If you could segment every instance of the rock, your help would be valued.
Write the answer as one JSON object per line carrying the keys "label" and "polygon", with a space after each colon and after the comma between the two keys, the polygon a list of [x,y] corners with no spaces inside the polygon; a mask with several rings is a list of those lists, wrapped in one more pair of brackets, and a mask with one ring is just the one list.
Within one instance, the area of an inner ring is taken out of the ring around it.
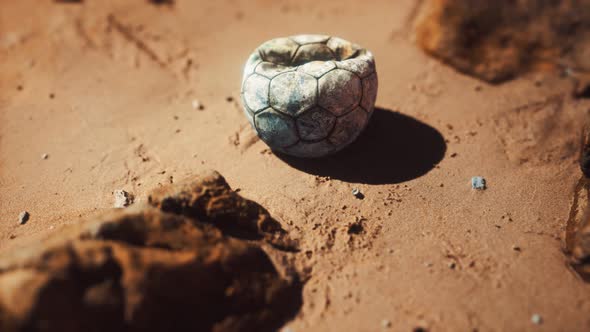
{"label": "rock", "polygon": [[236,231],[253,233],[250,235],[270,233],[281,231],[281,225],[272,218],[266,210],[257,203],[243,198],[230,188],[226,181],[219,173],[213,171],[199,175],[177,183],[173,186],[163,187],[158,188],[148,195],[149,204],[166,212],[180,214],[206,222],[214,224],[221,229],[231,233]]}
{"label": "rock", "polygon": [[590,47],[590,0],[570,0],[554,1],[532,0],[500,0],[496,1],[478,0],[429,0],[422,6],[416,26],[416,40],[420,47],[430,54],[449,64],[458,70],[488,82],[498,83],[532,70],[543,70],[560,68],[566,66],[586,71],[590,70],[590,61],[588,56]]}
{"label": "rock", "polygon": [[30,215],[27,211],[23,211],[19,214],[18,219],[20,225],[24,225],[29,219]]}
{"label": "rock", "polygon": [[[187,203],[184,209],[171,208],[166,212],[148,205],[135,205],[127,209],[116,209],[76,223],[57,232],[46,241],[34,244],[0,259],[0,331],[8,331],[197,331],[274,331],[295,314],[301,304],[301,287],[296,277],[286,279],[280,276],[267,254],[255,243],[225,236],[213,221],[223,217],[225,227],[249,228],[246,217],[254,218],[252,204],[238,196],[229,194],[227,184],[217,172],[177,187],[163,189],[162,200]],[[191,194],[194,200],[184,196],[189,194],[189,188],[202,190]],[[194,216],[209,218],[207,223]]]}
{"label": "rock", "polygon": [[133,201],[133,195],[121,189],[119,189],[114,191],[115,202],[114,205],[115,208],[123,208],[129,206]]}
{"label": "rock", "polygon": [[531,322],[536,325],[538,325],[542,324],[542,317],[538,314],[533,314],[531,318]]}
{"label": "rock", "polygon": [[198,110],[203,110],[204,108],[204,106],[199,100],[195,99],[192,101],[192,105],[193,109]]}
{"label": "rock", "polygon": [[485,190],[486,188],[486,179],[480,176],[476,176],[471,179],[472,188],[478,190]]}

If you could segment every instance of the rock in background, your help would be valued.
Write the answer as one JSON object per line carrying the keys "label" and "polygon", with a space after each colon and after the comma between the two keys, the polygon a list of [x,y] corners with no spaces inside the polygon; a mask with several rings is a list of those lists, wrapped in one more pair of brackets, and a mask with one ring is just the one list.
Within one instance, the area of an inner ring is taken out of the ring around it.
{"label": "rock in background", "polygon": [[[152,205],[139,205],[107,212],[64,229],[54,237],[27,249],[4,257],[0,261],[0,331],[274,331],[295,314],[301,304],[300,285],[296,276],[281,276],[259,243],[225,236],[218,226],[237,234],[257,234],[268,239],[284,238],[284,232],[262,207],[237,195],[218,173],[213,172],[170,187],[162,188],[149,196]],[[275,232],[281,232],[282,236],[272,237]]]}
{"label": "rock in background", "polygon": [[590,0],[545,1],[541,0],[500,0],[496,1],[478,0],[429,0],[422,6],[416,25],[416,42],[426,51],[460,71],[492,83],[499,83],[531,70],[562,69],[569,74],[580,75],[590,72]]}

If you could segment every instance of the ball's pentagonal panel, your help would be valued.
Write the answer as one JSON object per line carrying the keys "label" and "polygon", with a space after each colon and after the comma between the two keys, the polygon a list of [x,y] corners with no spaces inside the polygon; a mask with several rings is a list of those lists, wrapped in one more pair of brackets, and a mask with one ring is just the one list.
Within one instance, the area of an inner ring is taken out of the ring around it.
{"label": "ball's pentagonal panel", "polygon": [[366,52],[370,54],[362,54],[357,57],[341,61],[338,62],[337,67],[343,69],[356,73],[359,77],[364,78],[370,75],[375,72],[375,65],[373,60],[373,56],[368,51]]}
{"label": "ball's pentagonal panel", "polygon": [[300,138],[303,140],[312,141],[319,140],[327,137],[331,131],[336,120],[335,116],[326,110],[316,107],[306,111],[297,118],[296,122]]}
{"label": "ball's pentagonal panel", "polygon": [[319,88],[318,105],[333,113],[334,115],[339,116],[351,110],[351,108],[359,104],[362,94],[362,89],[361,80],[354,74],[348,71],[340,69],[335,69],[322,76],[319,80]]}
{"label": "ball's pentagonal panel", "polygon": [[247,61],[245,66],[244,69],[244,77],[246,77],[254,73],[256,66],[262,61],[258,52],[256,52],[252,54],[251,55]]}
{"label": "ball's pentagonal panel", "polygon": [[363,96],[361,101],[361,105],[367,112],[371,113],[373,110],[377,95],[378,84],[377,75],[378,74],[374,73],[367,77],[362,80],[363,90]]}
{"label": "ball's pentagonal panel", "polygon": [[276,64],[286,65],[290,65],[292,59],[299,46],[296,42],[289,38],[277,38],[266,42],[259,47],[258,50],[263,61],[272,62]]}
{"label": "ball's pentagonal panel", "polygon": [[264,110],[255,115],[255,127],[262,140],[272,147],[276,147],[283,148],[295,144],[298,140],[297,131],[296,131],[294,119],[289,116],[280,113],[270,108],[265,110]]}
{"label": "ball's pentagonal panel", "polygon": [[243,99],[246,105],[254,112],[261,110],[269,106],[269,102],[268,98],[269,94],[269,86],[270,80],[263,76],[256,74],[252,74],[244,80],[242,91],[243,95]]}
{"label": "ball's pentagonal panel", "polygon": [[317,81],[313,76],[300,72],[295,71],[283,73],[272,79],[270,85],[270,105],[275,109],[286,114],[295,116],[316,104],[317,94]]}
{"label": "ball's pentagonal panel", "polygon": [[338,149],[337,147],[326,140],[322,140],[317,142],[305,142],[301,141],[294,145],[287,148],[283,149],[283,152],[294,156],[310,158],[319,157],[328,155],[337,151]]}
{"label": "ball's pentagonal panel", "polygon": [[331,143],[339,147],[348,145],[355,140],[365,127],[370,116],[360,107],[357,108],[343,116],[337,118],[334,130],[333,131],[328,139]]}
{"label": "ball's pentagonal panel", "polygon": [[333,61],[312,61],[300,66],[299,66],[297,70],[306,73],[315,77],[319,78],[331,70],[337,67],[336,66]]}
{"label": "ball's pentagonal panel", "polygon": [[292,36],[291,39],[295,41],[297,43],[301,45],[313,43],[324,43],[330,39],[330,36],[322,35],[304,35],[306,34],[302,35]]}
{"label": "ball's pentagonal panel", "polygon": [[311,61],[320,61],[337,60],[333,53],[331,49],[324,44],[315,43],[313,44],[308,44],[300,46],[295,55],[292,61],[293,65],[301,65]]}
{"label": "ball's pentagonal panel", "polygon": [[337,152],[352,142],[365,127],[372,113],[377,92],[377,78],[373,56],[368,50],[339,38],[320,35],[300,35],[286,38],[277,38],[263,44],[251,55],[246,64],[242,84],[242,99],[245,114],[262,140],[273,149],[295,156],[308,157],[318,157]]}
{"label": "ball's pentagonal panel", "polygon": [[264,61],[265,62],[262,62],[256,67],[255,72],[258,74],[268,78],[271,79],[280,74],[284,72],[293,71],[296,69],[294,68],[289,66],[285,66],[278,64],[273,63]]}
{"label": "ball's pentagonal panel", "polygon": [[344,60],[349,58],[356,54],[360,50],[359,46],[337,37],[331,37],[328,41],[326,45],[330,48],[339,60]]}

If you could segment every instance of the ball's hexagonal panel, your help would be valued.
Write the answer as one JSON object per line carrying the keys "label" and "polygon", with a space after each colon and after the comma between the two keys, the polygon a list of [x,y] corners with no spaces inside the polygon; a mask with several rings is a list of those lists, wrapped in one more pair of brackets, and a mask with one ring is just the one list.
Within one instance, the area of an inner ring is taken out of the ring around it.
{"label": "ball's hexagonal panel", "polygon": [[357,107],[356,109],[349,113],[340,117],[336,121],[335,127],[328,140],[337,147],[343,147],[355,140],[365,127],[368,121],[369,116],[361,107]]}
{"label": "ball's hexagonal panel", "polygon": [[364,78],[370,75],[375,72],[375,66],[372,55],[365,54],[354,58],[345,60],[338,62],[337,67],[343,69],[348,70],[352,72],[357,74],[359,77]]}
{"label": "ball's hexagonal panel", "polygon": [[316,107],[306,111],[297,118],[296,122],[300,137],[303,140],[314,141],[326,138],[331,131],[337,118],[326,110]]}
{"label": "ball's hexagonal panel", "polygon": [[256,67],[255,72],[260,75],[264,76],[270,79],[271,79],[280,74],[284,72],[293,71],[296,69],[293,67],[276,64],[269,62],[263,61],[265,62],[262,62]]}
{"label": "ball's hexagonal panel", "polygon": [[362,89],[361,80],[354,74],[348,71],[340,69],[336,69],[329,72],[319,79],[319,86],[318,105],[328,110],[337,116],[339,116],[345,113],[360,102],[362,93]]}
{"label": "ball's hexagonal panel", "polygon": [[269,94],[269,85],[270,81],[269,79],[257,74],[253,74],[244,81],[242,89],[243,96],[243,100],[248,107],[254,112],[261,110],[269,106],[269,102],[268,98]]}
{"label": "ball's hexagonal panel", "polygon": [[255,72],[254,71],[257,65],[262,61],[257,51],[256,53],[251,54],[245,65],[244,70],[244,75],[243,77],[245,78],[251,74]]}
{"label": "ball's hexagonal panel", "polygon": [[295,55],[292,61],[293,65],[301,65],[311,61],[320,61],[337,60],[333,53],[331,49],[324,44],[315,43],[313,44],[308,44],[300,46]]}
{"label": "ball's hexagonal panel", "polygon": [[363,90],[363,96],[361,101],[361,105],[367,112],[371,113],[373,110],[377,95],[378,85],[378,81],[377,74],[376,72],[371,75],[367,77],[362,80]]}
{"label": "ball's hexagonal panel", "polygon": [[298,35],[290,37],[293,40],[297,43],[301,45],[312,43],[324,43],[330,39],[330,36],[322,35],[316,35],[307,34],[303,35]]}
{"label": "ball's hexagonal panel", "polygon": [[294,145],[284,149],[283,150],[285,153],[296,156],[301,157],[311,158],[325,156],[335,152],[339,149],[338,148],[326,140],[322,140],[318,142],[305,142],[301,141]]}
{"label": "ball's hexagonal panel", "polygon": [[332,61],[312,61],[300,66],[299,66],[297,70],[306,73],[315,77],[319,78],[331,70],[337,67]]}
{"label": "ball's hexagonal panel", "polygon": [[299,140],[295,126],[294,119],[269,108],[255,115],[255,127],[260,137],[270,146],[283,148],[294,144]]}
{"label": "ball's hexagonal panel", "polygon": [[280,74],[270,81],[270,105],[275,109],[286,114],[294,116],[316,104],[317,94],[317,81],[314,77],[304,73],[295,71]]}
{"label": "ball's hexagonal panel", "polygon": [[330,48],[339,60],[344,60],[349,58],[356,54],[360,50],[359,46],[337,37],[333,37],[329,39],[326,45]]}
{"label": "ball's hexagonal panel", "polygon": [[277,38],[266,42],[259,47],[258,50],[263,61],[272,62],[276,64],[286,65],[290,65],[292,59],[299,46],[297,43],[289,38]]}

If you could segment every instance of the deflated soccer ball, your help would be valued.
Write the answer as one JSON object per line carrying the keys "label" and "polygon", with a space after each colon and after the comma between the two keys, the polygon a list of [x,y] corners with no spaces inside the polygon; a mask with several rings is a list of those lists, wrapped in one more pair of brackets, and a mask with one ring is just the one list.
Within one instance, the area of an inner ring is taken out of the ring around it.
{"label": "deflated soccer ball", "polygon": [[335,153],[353,142],[365,128],[372,114],[376,97],[378,84],[373,55],[367,50],[340,38],[321,35],[298,35],[289,37],[273,39],[264,43],[249,57],[244,70],[241,93],[245,114],[260,138],[274,150],[298,157],[319,157]]}

